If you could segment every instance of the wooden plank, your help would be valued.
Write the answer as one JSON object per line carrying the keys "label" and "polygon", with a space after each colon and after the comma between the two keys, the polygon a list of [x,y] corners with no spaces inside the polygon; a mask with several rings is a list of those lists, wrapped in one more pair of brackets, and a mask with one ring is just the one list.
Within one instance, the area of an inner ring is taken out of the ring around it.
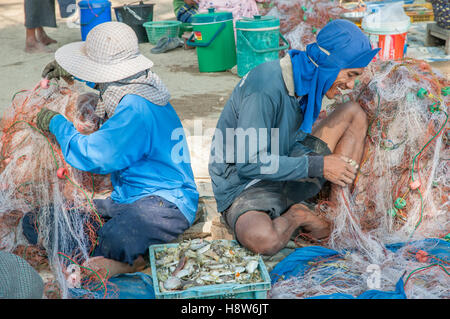
{"label": "wooden plank", "polygon": [[428,23],[427,26],[427,31],[426,38],[425,42],[426,46],[435,46],[440,45],[440,40],[446,41],[445,42],[445,52],[446,54],[450,54],[450,31],[440,27],[435,23]]}

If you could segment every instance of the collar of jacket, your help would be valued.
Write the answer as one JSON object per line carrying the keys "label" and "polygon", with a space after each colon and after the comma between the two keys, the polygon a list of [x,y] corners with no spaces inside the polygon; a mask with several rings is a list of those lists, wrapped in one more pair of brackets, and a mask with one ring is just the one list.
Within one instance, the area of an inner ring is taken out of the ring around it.
{"label": "collar of jacket", "polygon": [[295,90],[293,74],[291,58],[289,54],[286,54],[285,57],[281,58],[280,61],[280,65],[284,82],[287,89],[289,95],[295,97]]}

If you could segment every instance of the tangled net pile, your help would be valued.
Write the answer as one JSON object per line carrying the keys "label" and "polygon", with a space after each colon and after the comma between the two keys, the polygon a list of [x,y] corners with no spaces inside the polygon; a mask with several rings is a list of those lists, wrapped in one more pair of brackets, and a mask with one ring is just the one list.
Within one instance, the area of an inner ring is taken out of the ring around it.
{"label": "tangled net pile", "polygon": [[[416,242],[395,251],[386,250],[382,263],[376,264],[369,263],[364,254],[357,251],[338,254],[308,262],[308,266],[302,274],[276,283],[270,292],[270,298],[308,298],[336,294],[346,294],[354,297],[359,296],[371,288],[386,292],[399,291],[398,285],[402,286],[408,299],[424,299],[449,298],[448,286],[449,286],[448,272],[449,262],[439,256],[425,253],[424,249],[431,249],[437,243],[427,242],[420,245]],[[373,276],[378,271],[378,278]],[[400,277],[404,280],[399,281]]]}
{"label": "tangled net pile", "polygon": [[280,30],[290,44],[290,49],[304,50],[306,45],[315,41],[315,36],[329,21],[340,18],[342,13],[350,10],[341,6],[338,0],[276,0],[270,1],[273,6],[268,12],[263,12],[263,15],[273,16],[280,19]]}
{"label": "tangled net pile", "polygon": [[[441,258],[427,254],[417,243],[428,238],[437,238],[449,240],[450,223],[449,208],[449,186],[448,161],[450,157],[449,147],[448,124],[449,81],[444,77],[436,74],[426,62],[409,59],[400,61],[374,62],[369,65],[353,92],[342,99],[358,101],[368,115],[369,125],[362,162],[353,187],[337,190],[337,202],[321,201],[317,206],[317,212],[332,222],[333,228],[326,246],[342,253],[331,260],[325,259],[311,264],[311,268],[300,278],[293,278],[277,283],[271,293],[273,298],[301,298],[334,293],[344,293],[356,296],[367,290],[366,280],[368,275],[367,267],[372,264],[378,265],[382,272],[381,290],[394,290],[396,282],[405,274],[409,274],[405,282],[405,292],[408,298],[449,298],[450,274],[450,250]],[[395,252],[386,249],[386,244],[405,243],[403,248]],[[410,283],[408,278],[420,272]]]}
{"label": "tangled net pile", "polygon": [[[58,143],[52,134],[43,132],[36,127],[35,120],[36,115],[43,106],[59,112],[72,122],[79,132],[86,135],[95,131],[99,126],[99,119],[93,113],[98,98],[92,93],[81,94],[77,86],[64,87],[52,82],[48,89],[37,85],[32,91],[22,91],[15,94],[11,107],[7,109],[0,123],[1,134],[0,191],[0,249],[11,251],[25,258],[35,267],[48,263],[57,281],[50,284],[56,286],[55,297],[68,298],[69,278],[71,274],[69,264],[79,265],[82,272],[87,272],[81,286],[94,292],[103,289],[106,297],[107,293],[105,280],[106,274],[97,273],[80,265],[92,254],[97,238],[96,231],[104,224],[93,204],[93,196],[112,191],[109,176],[96,175],[80,171],[68,165],[65,161]],[[32,211],[37,212],[35,226],[38,233],[38,244],[33,246],[24,241],[19,225],[20,218],[26,213]]]}

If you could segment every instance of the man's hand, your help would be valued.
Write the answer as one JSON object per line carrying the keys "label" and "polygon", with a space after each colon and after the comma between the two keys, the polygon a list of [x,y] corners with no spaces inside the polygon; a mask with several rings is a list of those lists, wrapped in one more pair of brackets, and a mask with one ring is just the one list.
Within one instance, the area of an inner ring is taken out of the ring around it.
{"label": "man's hand", "polygon": [[197,4],[198,3],[194,0],[184,0],[185,3],[190,6],[196,6]]}
{"label": "man's hand", "polygon": [[58,79],[63,78],[67,81],[71,81],[72,79],[72,75],[63,69],[56,61],[53,61],[48,64],[47,64],[42,73],[42,78],[53,79]]}
{"label": "man's hand", "polygon": [[324,157],[324,178],[337,185],[344,187],[353,183],[353,182],[356,177],[358,166],[355,162],[348,158],[340,155],[332,154]]}
{"label": "man's hand", "polygon": [[36,125],[41,131],[48,132],[49,130],[49,126],[52,119],[52,118],[60,113],[50,110],[44,107],[40,111],[37,115],[36,120]]}

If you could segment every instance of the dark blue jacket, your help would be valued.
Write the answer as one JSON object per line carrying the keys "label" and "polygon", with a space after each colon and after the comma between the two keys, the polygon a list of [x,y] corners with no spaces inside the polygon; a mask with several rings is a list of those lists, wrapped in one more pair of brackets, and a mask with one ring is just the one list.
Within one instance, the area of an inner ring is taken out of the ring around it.
{"label": "dark blue jacket", "polygon": [[[305,133],[299,130],[303,120],[302,114],[299,102],[290,89],[286,85],[279,59],[259,65],[247,74],[237,85],[224,108],[218,122],[212,144],[209,171],[219,212],[226,210],[245,187],[256,180],[293,181],[309,177],[323,177],[323,156],[309,155],[291,158],[289,154],[297,140],[303,140]],[[289,71],[292,78],[292,66]]]}

